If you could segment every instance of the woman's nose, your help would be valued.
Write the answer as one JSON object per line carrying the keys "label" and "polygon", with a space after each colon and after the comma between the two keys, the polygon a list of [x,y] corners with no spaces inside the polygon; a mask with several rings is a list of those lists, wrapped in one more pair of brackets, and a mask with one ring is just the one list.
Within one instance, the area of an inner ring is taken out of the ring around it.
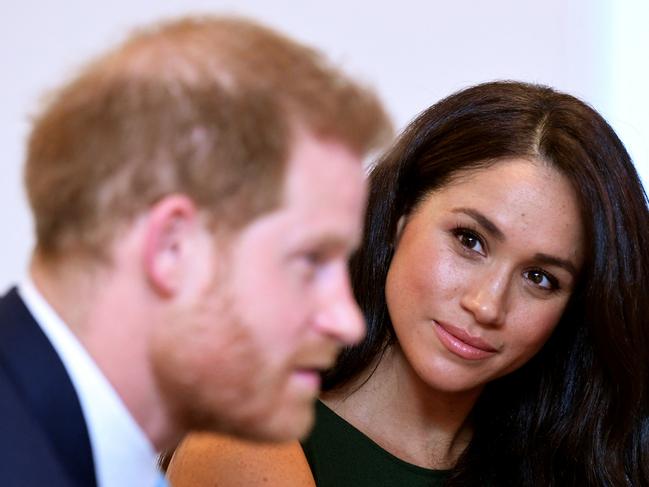
{"label": "woman's nose", "polygon": [[499,326],[504,323],[506,311],[505,309],[509,283],[509,278],[506,272],[495,273],[491,272],[473,281],[466,289],[461,299],[461,304],[463,308],[470,312],[478,323],[491,326]]}

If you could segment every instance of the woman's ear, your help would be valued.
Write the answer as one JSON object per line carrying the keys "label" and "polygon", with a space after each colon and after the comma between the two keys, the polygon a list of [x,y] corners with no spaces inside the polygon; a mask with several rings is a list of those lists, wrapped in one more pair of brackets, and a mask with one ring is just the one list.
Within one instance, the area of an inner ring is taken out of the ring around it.
{"label": "woman's ear", "polygon": [[195,236],[199,219],[197,207],[191,199],[184,195],[170,195],[163,198],[150,208],[147,217],[143,253],[143,260],[144,270],[148,281],[155,291],[165,297],[171,297],[179,291],[184,275],[184,269],[187,265],[191,255],[192,240]]}
{"label": "woman's ear", "polygon": [[402,215],[397,222],[395,234],[393,242],[393,248],[396,249],[400,240],[401,236],[407,220],[407,216],[406,215]]}

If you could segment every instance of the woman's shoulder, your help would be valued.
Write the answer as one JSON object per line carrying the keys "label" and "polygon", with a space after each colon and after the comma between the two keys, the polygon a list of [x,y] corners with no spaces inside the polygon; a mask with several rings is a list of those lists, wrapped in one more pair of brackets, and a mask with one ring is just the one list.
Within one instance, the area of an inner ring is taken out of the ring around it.
{"label": "woman's shoulder", "polygon": [[227,436],[201,433],[189,435],[178,447],[168,467],[167,476],[171,484],[175,487],[191,486],[195,487],[219,485],[224,487],[257,486],[316,487],[301,446],[297,441],[280,444],[259,443],[237,439]]}
{"label": "woman's shoulder", "polygon": [[413,487],[439,485],[449,476],[447,471],[429,469],[409,463],[388,452],[372,439],[330,408],[332,402],[324,403],[319,401],[316,405],[316,420],[314,429],[302,445],[313,475],[318,486],[339,486],[407,485]]}

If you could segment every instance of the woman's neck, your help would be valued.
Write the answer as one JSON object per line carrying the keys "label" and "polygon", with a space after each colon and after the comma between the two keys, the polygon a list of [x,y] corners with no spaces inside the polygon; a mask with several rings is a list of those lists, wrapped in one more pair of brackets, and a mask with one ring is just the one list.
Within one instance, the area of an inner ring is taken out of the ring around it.
{"label": "woman's neck", "polygon": [[387,349],[373,373],[367,377],[373,367],[368,367],[368,372],[351,383],[324,394],[321,399],[334,411],[386,450],[404,461],[426,468],[437,469],[449,469],[454,465],[471,438],[472,431],[467,418],[481,391],[451,392],[435,390],[422,381],[406,360],[397,344]]}

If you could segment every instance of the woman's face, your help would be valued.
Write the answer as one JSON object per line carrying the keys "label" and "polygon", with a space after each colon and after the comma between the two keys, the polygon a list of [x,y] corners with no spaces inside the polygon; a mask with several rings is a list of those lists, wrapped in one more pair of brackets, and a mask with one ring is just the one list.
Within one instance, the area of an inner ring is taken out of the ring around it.
{"label": "woman's face", "polygon": [[403,354],[421,380],[435,389],[451,392],[479,390],[487,382],[511,372],[526,363],[546,342],[563,313],[576,282],[583,260],[583,233],[577,199],[569,181],[555,170],[541,163],[520,159],[508,159],[486,169],[469,172],[427,197],[403,222],[386,282],[386,298],[392,322]]}

